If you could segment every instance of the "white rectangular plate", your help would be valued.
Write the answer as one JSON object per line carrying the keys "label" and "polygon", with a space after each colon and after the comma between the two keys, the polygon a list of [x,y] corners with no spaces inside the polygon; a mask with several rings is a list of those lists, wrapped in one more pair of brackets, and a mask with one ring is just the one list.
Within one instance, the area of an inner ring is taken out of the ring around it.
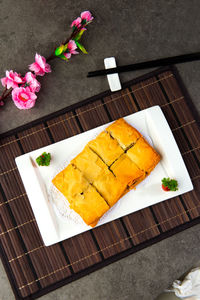
{"label": "white rectangular plate", "polygon": [[[99,221],[98,226],[116,219],[123,216],[170,198],[174,197],[192,190],[193,186],[187,170],[177,145],[167,122],[159,106],[155,106],[123,118],[130,124],[143,134],[149,141],[149,136],[154,148],[159,152],[162,158],[161,161],[147,178],[147,179],[136,187],[136,190],[132,190],[120,199],[116,208],[108,212],[106,216]],[[43,239],[46,246],[48,246],[83,232],[92,229],[85,224],[77,224],[71,220],[63,220],[56,214],[48,197],[47,190],[52,177],[60,165],[80,153],[84,146],[99,133],[107,127],[110,123],[108,123],[99,127],[50,145],[25,154],[16,158],[16,162],[40,231]],[[176,178],[178,180],[179,188],[177,192],[164,192],[161,188],[161,179],[164,177]],[[34,163],[36,158],[45,151],[51,153],[52,157],[50,166],[46,167],[39,167]]]}

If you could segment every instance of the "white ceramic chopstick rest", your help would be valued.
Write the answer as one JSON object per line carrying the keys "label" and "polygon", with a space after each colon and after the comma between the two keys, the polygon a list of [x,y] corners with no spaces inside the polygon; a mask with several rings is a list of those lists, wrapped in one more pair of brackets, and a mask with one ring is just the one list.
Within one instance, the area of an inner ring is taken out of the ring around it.
{"label": "white ceramic chopstick rest", "polygon": [[[113,73],[115,74],[111,74],[107,75],[108,82],[111,90],[112,92],[116,91],[121,90],[121,85],[118,73]],[[105,68],[107,69],[116,67],[116,62],[115,57],[111,57],[109,58],[105,58],[104,61]]]}

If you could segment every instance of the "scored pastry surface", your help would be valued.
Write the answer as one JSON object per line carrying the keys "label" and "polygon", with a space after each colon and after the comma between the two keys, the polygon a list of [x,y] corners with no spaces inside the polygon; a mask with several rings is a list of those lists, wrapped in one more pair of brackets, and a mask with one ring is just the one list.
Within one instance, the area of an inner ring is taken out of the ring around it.
{"label": "scored pastry surface", "polygon": [[102,216],[125,194],[132,189],[150,173],[158,163],[160,159],[159,155],[148,143],[137,130],[130,125],[123,119],[119,119],[110,125],[93,140],[88,143],[80,154],[77,155],[65,169],[55,176],[52,181],[59,191],[66,197],[70,204],[70,208],[76,211],[82,218],[87,225],[94,227]]}
{"label": "scored pastry surface", "polygon": [[141,137],[137,140],[136,144],[127,151],[127,154],[132,161],[142,170],[148,173],[150,173],[158,163],[160,161],[160,157],[158,153],[153,149],[143,137]]}
{"label": "scored pastry surface", "polygon": [[[110,133],[112,137],[116,139],[121,147],[125,150],[132,145],[136,143],[136,142],[141,136],[141,134],[134,128],[123,119],[119,119],[106,128],[106,131]],[[122,129],[123,127],[123,131]]]}
{"label": "scored pastry surface", "polygon": [[114,175],[108,168],[108,170],[104,172],[99,176],[96,179],[93,183],[97,190],[104,198],[110,207],[111,207],[118,201],[122,194],[124,194],[125,191],[127,187],[127,185],[125,181],[121,180],[114,176]]}
{"label": "scored pastry surface", "polygon": [[81,153],[76,156],[71,162],[73,164],[81,171],[86,179],[92,184],[97,177],[108,169],[107,165],[103,162],[101,158],[87,146],[86,146]]}
{"label": "scored pastry surface", "polygon": [[122,149],[119,145],[116,139],[112,138],[108,132],[103,131],[103,132],[98,135],[96,139],[93,140],[88,143],[89,147],[99,156],[100,156],[103,161],[109,166],[121,155],[123,154],[123,150]]}
{"label": "scored pastry surface", "polygon": [[130,159],[126,153],[122,155],[121,155],[118,160],[117,160],[111,165],[111,169],[117,178],[125,182],[128,186],[132,186],[134,182],[139,181],[140,179],[145,177],[145,172],[138,168],[136,164]]}
{"label": "scored pastry surface", "polygon": [[98,221],[102,216],[104,213],[108,211],[110,207],[108,205],[98,192],[96,190],[93,186],[89,185],[87,189],[81,194],[76,195],[76,198],[70,206],[70,208],[74,209],[82,218],[85,222],[86,224],[91,225],[94,223],[98,222]]}
{"label": "scored pastry surface", "polygon": [[85,222],[85,223],[89,225],[93,223],[98,222],[99,218],[110,208],[107,203],[96,190],[84,177],[81,171],[80,171],[70,163],[65,169],[58,174],[56,176],[52,181],[59,191],[66,197],[70,204],[70,208],[74,209],[82,218]]}
{"label": "scored pastry surface", "polygon": [[52,182],[56,187],[68,200],[70,204],[74,201],[76,195],[79,194],[83,193],[88,187],[89,186],[89,182],[85,179],[83,175],[80,171],[70,164],[67,167],[59,173],[53,178]]}

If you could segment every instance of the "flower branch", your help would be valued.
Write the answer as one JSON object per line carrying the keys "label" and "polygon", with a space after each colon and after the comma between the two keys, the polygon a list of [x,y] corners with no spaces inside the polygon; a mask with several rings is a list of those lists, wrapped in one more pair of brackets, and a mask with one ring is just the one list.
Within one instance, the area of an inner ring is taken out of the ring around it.
{"label": "flower branch", "polygon": [[94,19],[89,11],[85,11],[81,13],[81,16],[74,20],[71,25],[72,31],[71,36],[64,41],[60,46],[56,48],[54,52],[46,59],[42,56],[36,53],[35,58],[35,62],[28,66],[31,72],[27,72],[24,77],[18,73],[11,70],[6,72],[6,77],[1,78],[1,83],[5,88],[0,98],[0,106],[4,106],[4,100],[11,94],[15,105],[20,109],[28,109],[32,108],[35,104],[37,97],[36,92],[40,92],[41,85],[36,78],[38,76],[43,76],[47,73],[51,73],[51,66],[46,62],[48,62],[55,58],[60,58],[68,62],[72,55],[80,54],[76,49],[80,49],[83,53],[87,54],[87,52],[83,45],[80,42],[81,37],[86,30],[86,26]]}

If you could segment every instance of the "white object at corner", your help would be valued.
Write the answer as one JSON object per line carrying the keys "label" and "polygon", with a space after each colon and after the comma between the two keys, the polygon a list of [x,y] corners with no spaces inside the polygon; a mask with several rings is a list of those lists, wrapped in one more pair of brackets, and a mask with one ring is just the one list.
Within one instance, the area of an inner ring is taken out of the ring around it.
{"label": "white object at corner", "polygon": [[[108,82],[111,90],[112,92],[116,91],[121,90],[121,85],[118,73],[113,73],[115,74],[111,74],[107,75]],[[105,68],[108,69],[117,67],[115,57],[111,57],[109,58],[105,58],[104,61]]]}
{"label": "white object at corner", "polygon": [[179,280],[175,280],[172,285],[172,289],[170,291],[174,292],[176,296],[180,298],[180,299],[195,300],[200,300],[200,267],[199,267],[191,270],[187,275],[182,282]]}

